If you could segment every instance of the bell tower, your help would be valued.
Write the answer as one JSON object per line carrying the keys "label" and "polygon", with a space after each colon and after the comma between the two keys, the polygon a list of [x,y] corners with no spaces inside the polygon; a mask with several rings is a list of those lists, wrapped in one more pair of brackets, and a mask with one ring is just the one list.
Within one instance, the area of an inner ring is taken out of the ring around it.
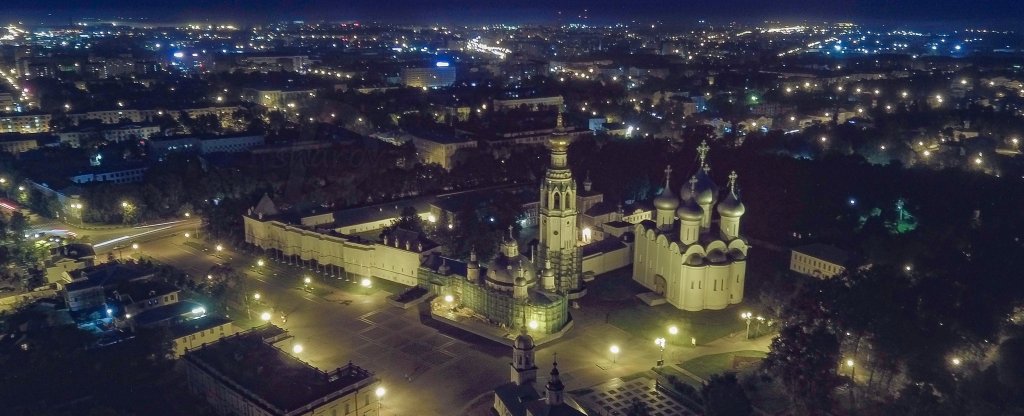
{"label": "bell tower", "polygon": [[540,189],[539,228],[540,260],[545,263],[549,261],[554,272],[557,292],[576,294],[581,291],[581,267],[578,244],[579,239],[577,201],[577,187],[567,163],[567,151],[570,141],[562,123],[562,114],[558,113],[555,131],[548,142],[550,151],[550,164]]}

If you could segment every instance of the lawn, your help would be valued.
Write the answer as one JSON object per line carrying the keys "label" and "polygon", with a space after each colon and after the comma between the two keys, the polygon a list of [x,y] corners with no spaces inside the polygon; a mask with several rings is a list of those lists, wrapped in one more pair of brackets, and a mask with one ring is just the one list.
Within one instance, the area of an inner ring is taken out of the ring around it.
{"label": "lawn", "polygon": [[[693,312],[683,311],[667,304],[651,307],[637,301],[629,305],[610,312],[609,323],[640,337],[653,340],[664,336],[669,344],[677,346],[691,346],[691,338],[695,338],[698,345],[705,344],[734,332],[743,330],[745,325],[739,317],[741,306],[734,306],[722,310]],[[675,326],[680,330],[677,335],[670,335],[667,329],[671,326]]]}
{"label": "lawn", "polygon": [[686,361],[679,366],[706,380],[711,375],[731,371],[742,373],[750,371],[758,367],[760,360],[765,357],[765,353],[760,351],[747,350],[734,352],[702,356]]}

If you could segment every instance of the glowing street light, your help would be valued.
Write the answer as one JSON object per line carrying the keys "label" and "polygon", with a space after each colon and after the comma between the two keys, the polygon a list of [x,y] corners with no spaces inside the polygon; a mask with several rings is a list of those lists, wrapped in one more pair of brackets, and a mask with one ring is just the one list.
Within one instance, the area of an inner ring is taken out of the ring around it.
{"label": "glowing street light", "polygon": [[532,321],[529,321],[528,326],[530,330],[536,330],[538,327],[538,322],[534,320],[530,320]]}
{"label": "glowing street light", "polygon": [[664,363],[664,353],[666,345],[666,338],[660,337],[655,339],[655,344],[659,346],[660,350],[660,358],[657,363],[658,366],[662,366]]}
{"label": "glowing street light", "polygon": [[951,363],[955,366],[960,366],[962,363],[961,359],[957,357],[955,357],[951,359]]}
{"label": "glowing street light", "polygon": [[613,363],[617,363],[617,356],[620,352],[620,348],[616,345],[611,345],[610,349],[608,350],[611,352],[613,359]]}
{"label": "glowing street light", "polygon": [[304,348],[302,344],[294,344],[292,348],[293,353],[298,354],[303,352]]}
{"label": "glowing street light", "polygon": [[361,281],[361,286],[368,288],[372,286],[372,281],[368,278],[363,278]]}
{"label": "glowing street light", "polygon": [[260,316],[261,320],[265,321],[263,322],[268,322],[271,320],[271,316],[272,316],[270,312],[262,312]]}
{"label": "glowing street light", "polygon": [[740,317],[746,321],[746,338],[749,339],[750,337],[750,331],[749,333],[751,319],[753,316],[751,312],[743,312]]}
{"label": "glowing street light", "polygon": [[254,292],[253,297],[256,300],[260,300],[261,296],[261,294],[259,293],[255,293]]}
{"label": "glowing street light", "polygon": [[673,325],[668,328],[668,330],[669,334],[673,335],[677,335],[679,331],[678,327],[674,325]]}
{"label": "glowing street light", "polygon": [[453,303],[454,301],[454,297],[451,295],[449,294],[444,296],[444,301],[449,304]]}
{"label": "glowing street light", "polygon": [[215,248],[215,250],[219,252],[222,251],[223,251],[223,245],[221,244],[217,244]]}
{"label": "glowing street light", "polygon": [[139,244],[137,243],[132,243],[131,248],[134,250],[138,250],[139,248]]}
{"label": "glowing street light", "polygon": [[374,393],[377,398],[378,402],[378,415],[380,415],[381,411],[383,398],[386,393],[386,389],[382,386],[380,386],[376,388]]}
{"label": "glowing street light", "polygon": [[262,267],[265,265],[265,261],[262,259],[258,259],[257,262],[257,266]]}

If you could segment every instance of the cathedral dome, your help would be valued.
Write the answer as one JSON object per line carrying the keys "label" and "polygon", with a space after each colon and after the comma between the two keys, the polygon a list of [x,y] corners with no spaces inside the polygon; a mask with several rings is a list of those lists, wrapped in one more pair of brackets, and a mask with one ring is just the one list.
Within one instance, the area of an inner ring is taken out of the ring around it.
{"label": "cathedral dome", "polygon": [[714,203],[717,198],[718,188],[705,170],[701,169],[695,175],[696,180],[697,178],[694,194],[696,201],[699,205],[709,205]]}
{"label": "cathedral dome", "polygon": [[686,198],[676,211],[676,216],[681,220],[685,220],[696,221],[702,218],[703,213],[700,207],[696,204],[692,198]]}
{"label": "cathedral dome", "polygon": [[659,196],[654,199],[653,203],[656,209],[660,211],[672,211],[676,209],[679,205],[679,201],[672,192],[670,188],[666,187],[663,192]]}
{"label": "cathedral dome", "polygon": [[709,251],[706,257],[706,259],[712,263],[722,263],[728,260],[725,253],[722,250],[717,249]]}
{"label": "cathedral dome", "polygon": [[514,348],[521,350],[528,350],[533,349],[535,345],[532,337],[524,331],[514,339]]}
{"label": "cathedral dome", "polygon": [[720,215],[727,217],[739,217],[743,215],[745,211],[745,207],[736,195],[731,191],[726,198],[717,206],[717,210]]}
{"label": "cathedral dome", "polygon": [[499,290],[512,290],[520,273],[525,280],[525,285],[532,286],[536,281],[537,276],[533,266],[528,257],[520,255],[511,258],[500,254],[487,265],[488,272],[486,278],[488,285]]}

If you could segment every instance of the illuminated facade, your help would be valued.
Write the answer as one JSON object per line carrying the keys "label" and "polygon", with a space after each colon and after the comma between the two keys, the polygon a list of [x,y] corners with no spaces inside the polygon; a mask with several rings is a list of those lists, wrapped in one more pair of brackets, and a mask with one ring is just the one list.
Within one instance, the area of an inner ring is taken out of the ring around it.
{"label": "illuminated facade", "polygon": [[[680,309],[691,311],[710,309],[722,309],[743,300],[748,245],[739,232],[740,221],[745,209],[737,193],[735,172],[729,175],[729,184],[725,198],[719,201],[719,189],[709,177],[710,167],[706,164],[707,144],[703,143],[698,149],[700,162],[698,170],[681,190],[681,197],[676,197],[671,191],[668,178],[671,169],[666,169],[666,189],[655,201],[655,220],[645,220],[634,226],[635,239],[633,279],[660,295],[669,303]],[[712,208],[717,206],[719,217],[718,230],[712,228]]]}
{"label": "illuminated facade", "polygon": [[455,82],[456,78],[456,69],[450,66],[445,62],[438,62],[434,67],[420,68],[403,68],[401,71],[401,82],[403,86],[418,88],[433,88],[449,86]]}

